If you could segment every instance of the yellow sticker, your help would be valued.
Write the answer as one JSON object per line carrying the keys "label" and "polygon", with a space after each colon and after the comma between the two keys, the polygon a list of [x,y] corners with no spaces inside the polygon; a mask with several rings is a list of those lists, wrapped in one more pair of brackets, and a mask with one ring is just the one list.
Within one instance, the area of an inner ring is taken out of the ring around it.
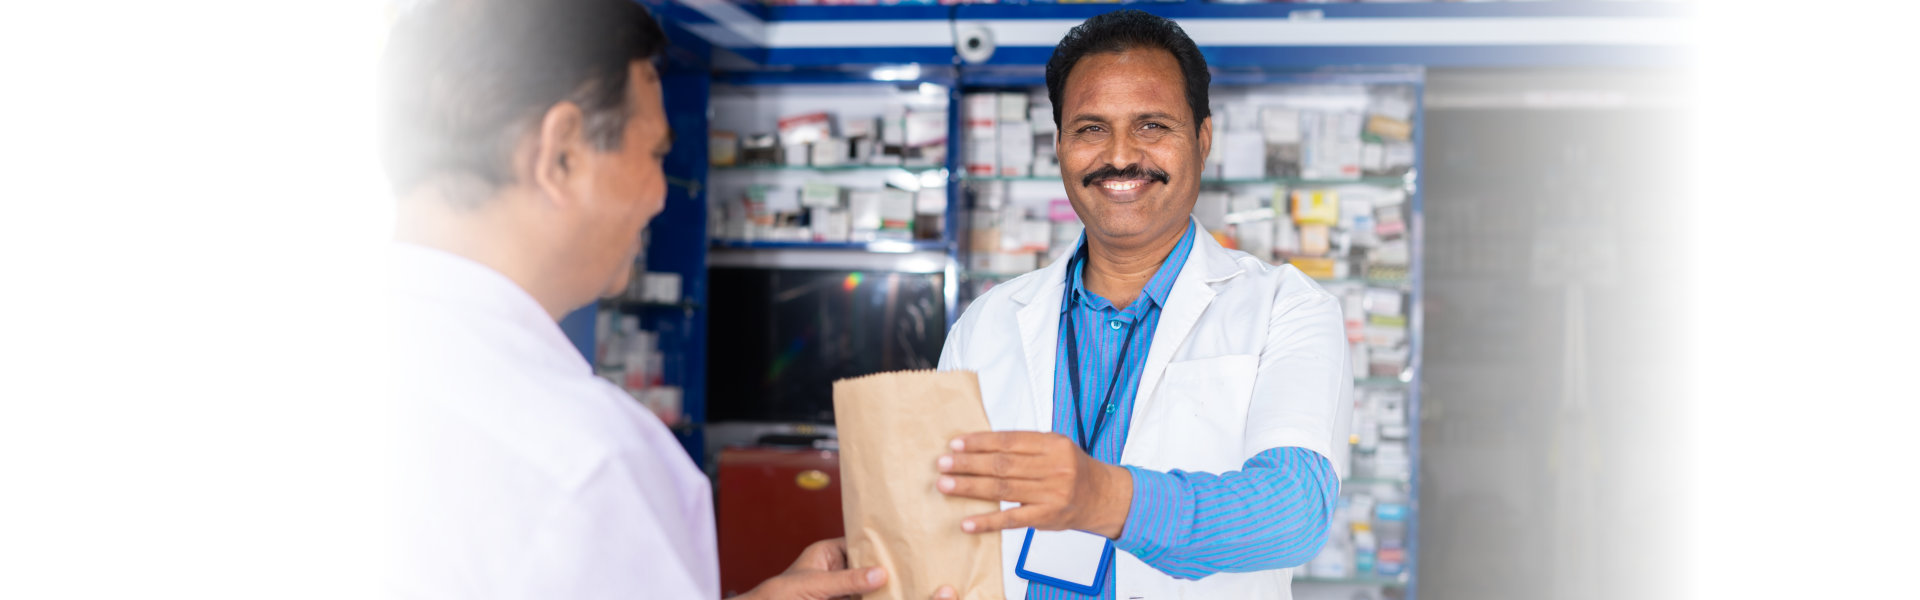
{"label": "yellow sticker", "polygon": [[828,486],[831,481],[831,477],[822,471],[818,470],[807,470],[797,475],[795,479],[797,485],[801,488],[810,491],[817,491],[823,489]]}

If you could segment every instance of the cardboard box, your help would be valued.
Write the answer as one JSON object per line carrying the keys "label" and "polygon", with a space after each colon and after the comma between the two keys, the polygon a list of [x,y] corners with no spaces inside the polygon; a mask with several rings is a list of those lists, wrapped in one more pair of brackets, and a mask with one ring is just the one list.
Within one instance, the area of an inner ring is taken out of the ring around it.
{"label": "cardboard box", "polygon": [[1226,179],[1257,179],[1265,177],[1266,167],[1266,146],[1259,131],[1239,131],[1229,130],[1224,140],[1216,138],[1216,142],[1224,141],[1224,145],[1216,150],[1222,153],[1222,177]]}
{"label": "cardboard box", "polygon": [[1332,279],[1336,278],[1335,260],[1328,258],[1302,257],[1288,258],[1288,263],[1293,265],[1308,276],[1317,279]]}
{"label": "cardboard box", "polygon": [[848,207],[850,230],[856,236],[864,232],[870,233],[879,230],[883,224],[881,212],[881,192],[877,190],[852,190],[848,196]]}
{"label": "cardboard box", "polygon": [[1410,122],[1378,114],[1367,117],[1365,124],[1365,131],[1385,140],[1394,141],[1407,141],[1411,139],[1412,127]]}
{"label": "cardboard box", "polygon": [[1269,144],[1299,144],[1303,138],[1301,127],[1300,111],[1284,107],[1262,107],[1259,112],[1264,141]]}
{"label": "cardboard box", "polygon": [[1350,243],[1356,247],[1371,247],[1377,245],[1379,241],[1372,202],[1370,198],[1359,198],[1349,197],[1342,200],[1339,207],[1340,213],[1340,227],[1351,235]]}
{"label": "cardboard box", "polygon": [[800,204],[805,207],[838,208],[842,207],[842,187],[828,182],[809,182],[802,186]]}
{"label": "cardboard box", "polygon": [[1334,225],[1339,223],[1340,214],[1338,192],[1327,189],[1299,189],[1291,192],[1291,214],[1294,221],[1300,224]]}
{"label": "cardboard box", "polygon": [[845,139],[829,137],[810,143],[810,165],[818,167],[838,166],[844,163],[850,154],[849,145]]}
{"label": "cardboard box", "polygon": [[781,150],[775,135],[771,134],[749,135],[741,141],[740,147],[739,164],[750,165],[775,165],[781,162],[780,154]]}
{"label": "cardboard box", "polygon": [[990,92],[963,93],[962,102],[963,131],[970,136],[978,134],[990,135],[996,129],[1000,111],[998,94]]}
{"label": "cardboard box", "polygon": [[843,119],[842,132],[844,138],[858,138],[862,137],[879,139],[881,132],[880,119],[870,117],[866,118]]}
{"label": "cardboard box", "polygon": [[905,135],[904,144],[909,150],[906,158],[916,164],[923,160],[927,164],[938,164],[944,160],[945,148],[948,135],[947,114],[945,110],[914,110],[906,113],[905,120]]}
{"label": "cardboard box", "polygon": [[1036,135],[1049,135],[1055,133],[1057,129],[1052,113],[1052,108],[1050,104],[1035,104],[1029,107],[1027,119],[1032,128],[1032,133]]}
{"label": "cardboard box", "polygon": [[1000,215],[998,211],[987,209],[976,209],[969,212],[970,221],[967,250],[971,253],[980,254],[997,251],[1000,243]]}
{"label": "cardboard box", "polygon": [[999,148],[997,134],[989,132],[983,134],[970,129],[965,142],[966,161],[964,167],[968,175],[977,176],[991,176],[999,171]]}
{"label": "cardboard box", "polygon": [[807,166],[810,158],[810,146],[803,143],[801,144],[789,144],[781,146],[781,154],[782,164],[786,166]]}
{"label": "cardboard box", "polygon": [[642,292],[641,301],[668,304],[675,304],[681,301],[682,295],[682,278],[680,274],[675,272],[654,272],[650,271],[644,273],[642,279]]}
{"label": "cardboard box", "polygon": [[1389,239],[1396,238],[1404,234],[1405,226],[1399,207],[1395,206],[1377,206],[1374,211],[1376,224],[1374,229],[1377,239]]}
{"label": "cardboard box", "polygon": [[820,242],[839,243],[849,241],[851,233],[850,215],[846,209],[817,207],[809,209],[809,218],[810,228],[813,233],[813,241]]}
{"label": "cardboard box", "polygon": [[924,188],[915,193],[914,197],[915,215],[945,215],[948,203],[947,190],[941,186],[936,188]]}
{"label": "cardboard box", "polygon": [[1034,137],[1031,132],[1031,125],[1024,121],[1002,121],[999,127],[998,140],[997,173],[1002,176],[1017,177],[1026,176],[1030,171],[1035,151]]}
{"label": "cardboard box", "polygon": [[880,191],[879,213],[882,231],[911,232],[914,218],[914,198],[912,194],[903,190],[889,188]]}
{"label": "cardboard box", "polygon": [[1240,249],[1263,261],[1272,261],[1274,256],[1273,221],[1269,212],[1266,218],[1241,222],[1233,225],[1233,234]]}
{"label": "cardboard box", "polygon": [[1330,249],[1330,228],[1323,224],[1304,224],[1299,227],[1300,237],[1300,255],[1307,257],[1318,257],[1326,255]]}
{"label": "cardboard box", "polygon": [[1275,219],[1273,223],[1274,229],[1274,253],[1281,258],[1302,254],[1301,237],[1299,231],[1289,219]]}
{"label": "cardboard box", "polygon": [[1003,92],[996,95],[997,105],[997,117],[1000,122],[1021,121],[1027,118],[1029,106],[1029,98],[1027,92]]}
{"label": "cardboard box", "polygon": [[1304,138],[1301,161],[1301,176],[1310,179],[1355,179],[1361,176],[1360,164],[1363,145],[1360,135],[1362,116],[1359,112],[1339,111],[1303,111],[1301,115]]}
{"label": "cardboard box", "polygon": [[1385,315],[1402,316],[1404,311],[1404,296],[1398,289],[1382,288],[1368,288],[1360,298],[1362,307],[1365,313],[1371,315]]}
{"label": "cardboard box", "polygon": [[785,117],[778,120],[778,130],[781,145],[808,144],[831,136],[830,115],[825,112],[813,112]]}
{"label": "cardboard box", "polygon": [[740,148],[738,136],[734,132],[721,130],[710,131],[709,140],[709,166],[724,167],[735,166],[738,162]]}

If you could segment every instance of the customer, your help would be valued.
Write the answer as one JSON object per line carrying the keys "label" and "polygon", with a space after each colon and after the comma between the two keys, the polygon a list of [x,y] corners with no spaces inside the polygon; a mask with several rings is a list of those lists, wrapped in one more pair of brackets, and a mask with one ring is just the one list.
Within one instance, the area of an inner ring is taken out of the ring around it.
{"label": "customer", "polygon": [[[1008,598],[1289,598],[1289,568],[1306,563],[1325,542],[1340,479],[1333,459],[1346,450],[1352,380],[1340,303],[1293,266],[1278,267],[1216,243],[1191,217],[1211,139],[1207,67],[1194,42],[1172,21],[1134,9],[1094,16],[1065,35],[1046,67],[1046,81],[1058,128],[1057,151],[1068,198],[1086,228],[1079,248],[1043,269],[995,287],[972,304],[948,336],[939,366],[977,371],[993,431],[954,439],[953,453],[939,460],[939,488],[948,494],[1020,504],[1002,512],[970,517],[956,525],[975,533],[1000,532]],[[1080,561],[1100,567],[1084,582],[1020,576],[1042,564]],[[1039,537],[1029,545],[1027,528],[1091,532]],[[1049,560],[1021,563],[1025,548]],[[1123,549],[1103,564],[1098,553]]]}
{"label": "customer", "polygon": [[[385,593],[404,598],[637,599],[718,598],[718,573],[710,486],[665,426],[618,388],[598,379],[555,324],[560,317],[610,291],[624,289],[642,229],[662,208],[666,190],[661,161],[671,146],[655,59],[666,47],[665,35],[646,10],[632,0],[454,0],[418,2],[399,18],[384,60],[384,161],[397,201],[396,243],[391,248],[394,406],[398,415],[394,457],[396,557]],[[758,586],[745,597],[822,599],[876,590],[887,580],[881,568],[847,569],[842,540],[810,546],[788,572]]]}

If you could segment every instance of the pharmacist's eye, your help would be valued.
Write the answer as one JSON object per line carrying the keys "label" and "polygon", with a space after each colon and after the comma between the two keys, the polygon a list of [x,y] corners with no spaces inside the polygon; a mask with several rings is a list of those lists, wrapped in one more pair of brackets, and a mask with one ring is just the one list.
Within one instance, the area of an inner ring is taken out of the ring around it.
{"label": "pharmacist's eye", "polygon": [[1165,125],[1155,122],[1149,122],[1142,125],[1142,129],[1168,129]]}
{"label": "pharmacist's eye", "polygon": [[1098,133],[1103,130],[1101,126],[1097,125],[1088,125],[1090,126],[1083,127],[1076,131],[1076,133],[1084,134],[1091,133]]}

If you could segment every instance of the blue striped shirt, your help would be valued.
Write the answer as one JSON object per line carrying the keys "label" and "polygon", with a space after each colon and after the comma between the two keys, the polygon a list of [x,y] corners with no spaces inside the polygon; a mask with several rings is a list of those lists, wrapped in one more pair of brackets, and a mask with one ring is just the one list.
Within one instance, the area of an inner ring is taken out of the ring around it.
{"label": "blue striped shirt", "polygon": [[[1218,474],[1180,471],[1160,472],[1128,466],[1134,481],[1132,504],[1121,538],[1113,543],[1118,550],[1132,553],[1151,566],[1176,577],[1196,579],[1218,572],[1246,572],[1298,566],[1313,558],[1325,541],[1338,483],[1328,459],[1299,447],[1268,449],[1244,463],[1242,470]],[[1108,414],[1089,455],[1108,464],[1119,464],[1135,396],[1163,307],[1194,244],[1196,228],[1192,224],[1138,297],[1123,310],[1085,289],[1083,271],[1087,249],[1083,240],[1068,276],[1070,286],[1063,299],[1054,388],[1053,431],[1080,441],[1093,431],[1101,411]],[[1056,600],[1096,598],[1037,583],[1028,585],[1028,600]],[[1080,412],[1076,415],[1068,359],[1069,322],[1079,361]],[[1099,598],[1115,598],[1112,565]],[[1112,381],[1111,405],[1102,404]]]}

